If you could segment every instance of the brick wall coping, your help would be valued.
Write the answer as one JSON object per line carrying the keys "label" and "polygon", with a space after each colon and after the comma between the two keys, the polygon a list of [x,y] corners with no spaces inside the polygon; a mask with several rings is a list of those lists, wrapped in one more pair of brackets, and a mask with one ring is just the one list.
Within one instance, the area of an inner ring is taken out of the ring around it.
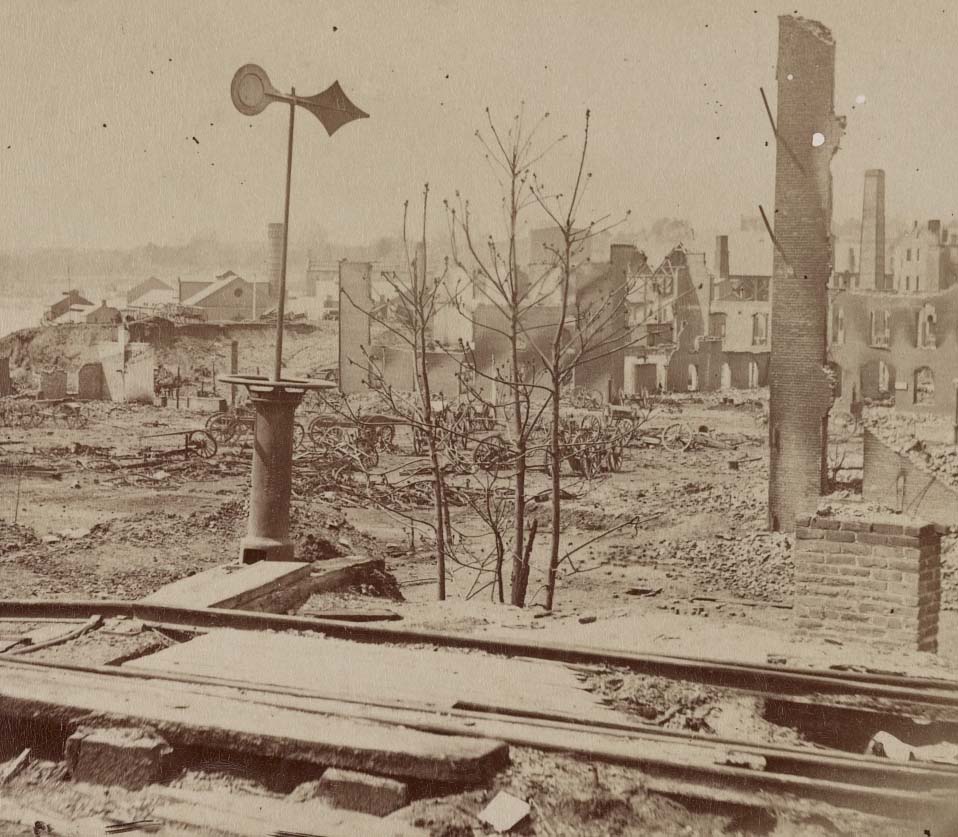
{"label": "brick wall coping", "polygon": [[[923,539],[939,532],[939,528],[935,524],[916,521],[901,523],[880,522],[858,517],[840,517],[809,515],[800,515],[796,520],[796,528],[801,529],[834,530],[861,533],[869,533]],[[801,534],[797,532],[797,537],[802,538]]]}

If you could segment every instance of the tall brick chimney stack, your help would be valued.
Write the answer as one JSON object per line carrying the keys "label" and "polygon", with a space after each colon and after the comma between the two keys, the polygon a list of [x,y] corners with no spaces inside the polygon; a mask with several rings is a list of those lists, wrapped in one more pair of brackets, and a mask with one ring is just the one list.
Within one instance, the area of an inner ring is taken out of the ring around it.
{"label": "tall brick chimney stack", "polygon": [[729,275],[729,244],[727,235],[716,235],[715,256],[714,269],[720,281],[728,279]]}
{"label": "tall brick chimney stack", "polygon": [[864,289],[877,290],[887,290],[885,275],[885,172],[880,169],[872,169],[865,172],[861,235],[860,264],[860,287]]}
{"label": "tall brick chimney stack", "polygon": [[828,415],[833,391],[825,371],[827,344],[827,287],[832,269],[832,192],[830,166],[844,128],[844,120],[834,114],[835,43],[829,30],[818,22],[790,15],[779,17],[777,136],[774,231],[776,242],[772,280],[769,438],[770,444],[769,525],[772,530],[793,530],[797,515],[814,513],[825,483]]}
{"label": "tall brick chimney stack", "polygon": [[856,270],[856,260],[855,249],[852,247],[848,247],[848,271],[853,274]]}
{"label": "tall brick chimney stack", "polygon": [[267,274],[269,285],[269,295],[271,299],[277,299],[279,295],[279,289],[282,266],[282,256],[284,225],[280,223],[269,223],[267,229],[268,241]]}

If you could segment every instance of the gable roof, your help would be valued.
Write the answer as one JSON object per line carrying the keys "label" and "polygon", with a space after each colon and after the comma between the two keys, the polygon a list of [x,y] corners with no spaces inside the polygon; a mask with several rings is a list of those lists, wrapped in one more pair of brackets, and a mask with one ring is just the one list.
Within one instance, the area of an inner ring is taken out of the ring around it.
{"label": "gable roof", "polygon": [[173,288],[155,276],[150,277],[136,284],[127,291],[126,298],[128,303],[131,303],[143,296],[150,291],[155,290],[167,291],[172,293]]}
{"label": "gable roof", "polygon": [[186,306],[196,306],[201,305],[203,301],[222,290],[228,288],[234,284],[239,283],[252,286],[261,285],[268,285],[268,282],[259,282],[247,280],[231,271],[227,271],[223,276],[210,283],[193,295],[182,302],[181,305]]}

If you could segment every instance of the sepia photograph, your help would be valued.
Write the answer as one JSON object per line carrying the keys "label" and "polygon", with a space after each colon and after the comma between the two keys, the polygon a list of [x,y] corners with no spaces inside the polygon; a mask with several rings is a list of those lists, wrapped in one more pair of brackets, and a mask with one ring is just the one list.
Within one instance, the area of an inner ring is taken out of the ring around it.
{"label": "sepia photograph", "polygon": [[12,837],[628,837],[958,837],[958,152],[948,151],[958,134],[958,5],[922,0],[416,0],[0,0],[0,759],[0,834]]}

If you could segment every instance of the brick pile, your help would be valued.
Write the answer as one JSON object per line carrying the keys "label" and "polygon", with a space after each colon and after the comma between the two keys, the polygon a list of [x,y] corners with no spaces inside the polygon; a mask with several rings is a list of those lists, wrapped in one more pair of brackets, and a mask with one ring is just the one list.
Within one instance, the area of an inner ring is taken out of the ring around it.
{"label": "brick pile", "polygon": [[844,639],[852,636],[870,641],[925,651],[937,651],[938,618],[941,594],[940,535],[932,524],[876,522],[861,518],[799,517],[794,549],[796,626],[801,632]]}

